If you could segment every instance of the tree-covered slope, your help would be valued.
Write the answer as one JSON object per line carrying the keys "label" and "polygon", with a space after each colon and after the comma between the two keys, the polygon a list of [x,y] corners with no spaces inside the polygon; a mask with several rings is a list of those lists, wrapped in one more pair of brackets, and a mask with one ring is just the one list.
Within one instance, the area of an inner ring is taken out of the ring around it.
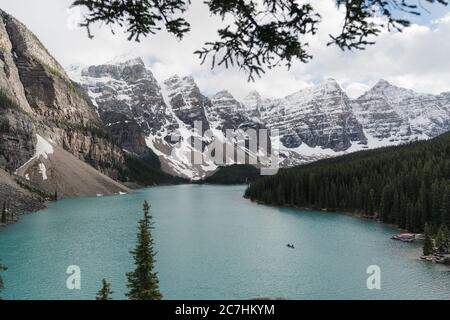
{"label": "tree-covered slope", "polygon": [[125,154],[125,168],[122,174],[122,180],[129,182],[134,182],[143,186],[164,185],[186,183],[188,180],[170,175],[162,171],[158,157],[150,150],[149,150],[146,156],[139,157],[131,154]]}
{"label": "tree-covered slope", "polygon": [[427,222],[436,228],[443,223],[450,225],[450,132],[432,140],[400,146],[361,152],[280,171],[277,175],[260,179],[250,185],[245,194],[246,198],[266,204],[285,206],[291,206],[349,212],[367,215],[412,231],[421,232]]}
{"label": "tree-covered slope", "polygon": [[212,175],[198,182],[199,183],[224,185],[243,184],[247,184],[256,180],[260,177],[260,169],[257,168],[251,165],[234,165],[228,166],[221,167]]}

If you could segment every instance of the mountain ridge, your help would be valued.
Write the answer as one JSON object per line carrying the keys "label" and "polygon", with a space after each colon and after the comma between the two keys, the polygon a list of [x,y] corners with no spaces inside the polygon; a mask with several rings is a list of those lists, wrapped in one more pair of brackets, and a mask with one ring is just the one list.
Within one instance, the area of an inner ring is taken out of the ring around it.
{"label": "mountain ridge", "polygon": [[[450,130],[450,93],[443,93],[439,95],[423,94],[391,85],[388,81],[381,79],[368,91],[356,99],[350,99],[336,80],[331,78],[319,85],[300,90],[285,97],[273,99],[264,98],[256,91],[252,91],[240,102],[225,88],[207,97],[202,94],[193,77],[175,75],[164,81],[160,82],[153,77],[154,85],[160,90],[166,115],[171,115],[170,129],[154,129],[150,136],[145,133],[148,147],[160,157],[166,172],[191,179],[202,179],[216,171],[218,166],[206,159],[204,164],[197,167],[184,160],[192,150],[185,142],[190,137],[187,131],[191,130],[195,121],[201,122],[203,132],[211,128],[221,140],[226,129],[249,129],[247,128],[278,130],[281,134],[271,143],[280,145],[280,163],[281,167],[292,166],[318,160],[324,158],[372,148],[406,143],[412,141],[431,138]],[[175,154],[176,161],[171,159],[176,142],[172,141],[172,134],[182,130],[181,145]],[[79,72],[72,77],[79,80],[82,86],[89,87],[93,79],[79,77]],[[129,57],[125,64],[129,67],[138,61],[141,66],[143,60],[136,57]],[[414,103],[415,109],[404,107],[409,103]],[[401,98],[395,98],[395,92],[402,93]],[[144,62],[143,67],[151,73],[150,69]],[[428,112],[420,112],[420,108],[427,108]],[[232,159],[228,165],[237,164]],[[206,144],[210,142],[206,139],[202,142]],[[93,86],[90,90],[99,90]]]}

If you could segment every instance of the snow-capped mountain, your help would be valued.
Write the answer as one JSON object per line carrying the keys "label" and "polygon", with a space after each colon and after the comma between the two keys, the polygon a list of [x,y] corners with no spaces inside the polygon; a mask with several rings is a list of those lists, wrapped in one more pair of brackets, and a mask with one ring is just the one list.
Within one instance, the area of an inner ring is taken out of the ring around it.
{"label": "snow-capped mountain", "polygon": [[222,90],[211,97],[211,107],[207,111],[208,120],[210,123],[212,128],[220,130],[225,134],[227,129],[230,130],[236,130],[240,129],[244,130],[253,129],[257,130],[266,128],[263,122],[256,117],[252,117],[245,105],[236,100],[227,90]]}
{"label": "snow-capped mountain", "polygon": [[384,80],[380,80],[375,86],[366,93],[354,101],[353,108],[357,117],[369,134],[378,139],[386,139],[391,142],[398,143],[420,139],[425,139],[434,137],[448,131],[450,127],[450,96],[447,92],[440,95],[422,94],[392,85],[388,82]]}
{"label": "snow-capped mountain", "polygon": [[173,112],[178,119],[187,126],[193,129],[195,122],[201,122],[203,130],[209,130],[209,123],[206,117],[206,109],[210,107],[211,103],[209,99],[202,95],[193,77],[180,77],[176,75],[164,81],[166,96],[166,101],[171,107]]}
{"label": "snow-capped mountain", "polygon": [[143,156],[151,150],[160,158],[162,167],[165,171],[174,175],[196,179],[203,177],[206,171],[216,170],[216,166],[209,168],[210,164],[194,166],[189,156],[192,149],[189,143],[191,139],[191,130],[195,121],[201,121],[204,126],[205,130],[209,129],[204,110],[204,103],[208,103],[207,98],[202,96],[192,79],[188,78],[171,77],[161,88],[151,72],[140,58],[127,58],[121,59],[116,59],[101,65],[84,68],[80,67],[72,67],[68,69],[73,79],[81,84],[91,99],[106,127],[114,138],[119,141],[125,150],[136,155]]}
{"label": "snow-capped mountain", "polygon": [[[291,149],[299,148],[303,143],[312,148],[320,147],[326,149],[331,149],[336,152],[347,150],[353,143],[366,143],[366,138],[361,125],[353,113],[350,100],[335,80],[330,79],[324,83],[315,87],[305,89],[281,99],[265,100],[256,105],[256,110],[259,110],[261,122],[265,123],[270,129],[279,129],[281,142],[284,147]],[[252,108],[251,104],[248,108]]]}
{"label": "snow-capped mountain", "polygon": [[[351,100],[335,80],[330,79],[319,85],[301,90],[284,98],[266,99],[254,90],[241,102],[236,99],[226,89],[208,97],[202,94],[193,77],[174,76],[159,84],[140,58],[115,59],[104,65],[70,69],[71,77],[85,88],[106,125],[128,151],[140,154],[149,148],[158,155],[166,172],[191,179],[201,179],[215,171],[221,163],[214,160],[216,150],[211,145],[217,140],[231,147],[244,149],[247,157],[258,158],[258,154],[252,153],[247,145],[238,147],[236,143],[236,136],[226,137],[227,129],[243,133],[249,129],[266,129],[279,135],[271,137],[272,147],[279,146],[280,165],[290,166],[356,151],[433,137],[450,130],[450,92],[439,95],[421,94],[394,86],[382,80],[366,93],[357,99]],[[241,163],[239,159],[223,157],[227,165]],[[195,123],[202,123],[202,132],[192,131]],[[200,150],[193,148],[192,139],[197,139],[201,144]],[[195,156],[204,158],[202,164],[192,164]]]}
{"label": "snow-capped mountain", "polygon": [[259,93],[260,92],[254,91],[252,91],[244,98],[243,103],[246,108],[246,113],[251,117],[257,118],[258,120],[261,116],[261,113],[259,109],[262,105],[263,103],[263,99]]}
{"label": "snow-capped mountain", "polygon": [[171,110],[168,109],[163,97],[160,86],[151,72],[140,58],[122,60],[116,59],[103,65],[93,66],[86,68],[69,68],[69,72],[74,80],[82,84],[91,99],[104,123],[108,129],[127,151],[142,155],[146,150],[145,138],[150,135],[155,136],[164,132],[172,132],[179,126]]}

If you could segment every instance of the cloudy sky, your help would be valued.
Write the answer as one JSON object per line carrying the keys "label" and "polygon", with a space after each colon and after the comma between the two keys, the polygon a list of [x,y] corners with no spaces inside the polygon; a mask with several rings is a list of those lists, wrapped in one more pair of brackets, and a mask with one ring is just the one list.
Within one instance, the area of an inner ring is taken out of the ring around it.
{"label": "cloudy sky", "polygon": [[317,37],[310,40],[310,52],[315,57],[309,64],[295,63],[289,71],[282,67],[270,71],[254,83],[247,83],[247,75],[235,69],[230,70],[218,69],[211,71],[208,65],[200,65],[198,58],[192,53],[206,41],[216,39],[216,29],[221,25],[221,21],[210,16],[208,10],[201,0],[194,0],[187,17],[192,27],[190,34],[181,42],[162,32],[156,36],[151,36],[137,43],[127,41],[119,28],[114,36],[106,26],[93,29],[95,37],[92,41],[87,38],[86,31],[77,27],[81,12],[69,8],[72,0],[0,0],[0,8],[13,15],[24,23],[35,33],[54,56],[66,67],[72,64],[90,65],[103,63],[121,55],[137,55],[143,58],[159,81],[163,81],[173,74],[186,75],[194,75],[203,93],[210,95],[225,88],[241,100],[250,90],[257,90],[266,97],[281,97],[311,85],[317,84],[328,78],[335,78],[351,97],[356,97],[382,78],[395,84],[421,92],[438,93],[450,90],[450,7],[428,5],[429,13],[425,13],[420,17],[414,19],[414,25],[401,33],[383,33],[377,40],[377,44],[364,51],[352,52],[343,52],[338,48],[326,46],[329,34],[335,34],[342,24],[342,15],[335,7],[332,0],[317,0],[313,2],[315,8],[322,14],[323,18]]}

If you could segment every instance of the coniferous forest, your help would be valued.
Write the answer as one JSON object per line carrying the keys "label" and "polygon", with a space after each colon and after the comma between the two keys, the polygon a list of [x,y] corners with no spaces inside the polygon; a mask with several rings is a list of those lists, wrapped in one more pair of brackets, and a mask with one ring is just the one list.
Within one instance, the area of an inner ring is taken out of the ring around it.
{"label": "coniferous forest", "polygon": [[414,232],[423,232],[426,223],[435,231],[442,225],[450,226],[450,132],[432,140],[399,146],[360,152],[279,171],[278,175],[262,178],[251,184],[246,191],[245,197],[263,204],[347,212],[368,216],[386,223],[391,223]]}

